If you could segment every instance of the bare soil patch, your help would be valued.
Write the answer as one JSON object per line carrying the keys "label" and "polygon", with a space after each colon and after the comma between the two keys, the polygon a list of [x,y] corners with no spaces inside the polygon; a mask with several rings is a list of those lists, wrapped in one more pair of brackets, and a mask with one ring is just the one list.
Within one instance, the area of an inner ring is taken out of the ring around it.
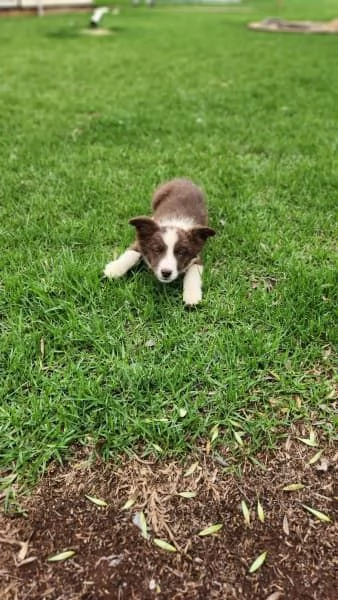
{"label": "bare soil patch", "polygon": [[328,22],[298,21],[289,21],[278,18],[267,18],[260,22],[255,22],[249,23],[248,27],[253,30],[259,31],[272,32],[299,33],[314,34],[338,34],[338,19],[336,18]]}
{"label": "bare soil patch", "polygon": [[[73,6],[68,6],[61,7],[53,6],[43,6],[44,14],[54,14],[81,13],[89,13],[92,11],[92,7],[90,5],[86,6]],[[38,13],[37,8],[31,7],[13,8],[7,7],[9,8],[1,8],[0,13],[0,17],[27,16],[36,16]]]}
{"label": "bare soil patch", "polygon": [[[119,465],[101,460],[88,450],[82,451],[65,467],[51,465],[48,473],[24,504],[27,517],[0,515],[0,587],[2,600],[148,600],[155,598],[173,600],[217,599],[238,600],[335,600],[338,587],[335,550],[337,529],[334,522],[337,494],[335,488],[336,456],[334,448],[328,447],[313,465],[307,463],[319,449],[308,447],[297,440],[289,438],[283,448],[257,457],[260,464],[243,459],[241,476],[235,475],[227,454],[215,456],[202,454],[187,458],[183,464],[177,461],[145,461],[136,457],[123,460]],[[62,562],[50,563],[46,558],[65,550],[75,550],[74,556]],[[303,508],[303,504],[321,511],[330,518],[330,522],[321,522]],[[149,537],[145,539],[133,520],[143,512]],[[248,567],[263,552],[268,552],[264,564],[252,575]],[[201,537],[197,532],[213,524],[224,525],[217,534]],[[176,547],[177,552],[168,552],[154,545],[154,538],[159,538]],[[244,500],[250,512],[250,524],[245,523],[241,504]],[[300,483],[305,487],[292,491],[282,491],[286,485]],[[264,523],[257,516],[257,498],[264,510]],[[98,506],[85,495],[104,500],[108,506]],[[196,493],[189,499],[178,494],[186,491]],[[123,505],[131,498],[135,503],[123,511]]]}
{"label": "bare soil patch", "polygon": [[96,37],[111,35],[114,33],[111,29],[103,28],[87,28],[81,30],[80,33],[84,35],[88,35]]}

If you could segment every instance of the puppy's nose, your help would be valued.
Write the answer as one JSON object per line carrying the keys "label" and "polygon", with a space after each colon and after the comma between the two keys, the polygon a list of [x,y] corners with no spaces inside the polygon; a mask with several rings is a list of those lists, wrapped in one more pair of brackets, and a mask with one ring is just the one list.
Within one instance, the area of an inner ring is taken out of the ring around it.
{"label": "puppy's nose", "polygon": [[164,279],[169,279],[172,274],[172,271],[171,270],[167,270],[163,269],[165,270],[161,270],[161,274]]}

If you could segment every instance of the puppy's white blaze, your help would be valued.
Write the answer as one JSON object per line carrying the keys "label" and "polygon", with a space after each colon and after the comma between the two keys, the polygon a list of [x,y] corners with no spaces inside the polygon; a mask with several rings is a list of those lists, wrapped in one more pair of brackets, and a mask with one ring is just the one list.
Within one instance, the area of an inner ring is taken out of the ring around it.
{"label": "puppy's white blaze", "polygon": [[122,276],[129,270],[140,260],[141,254],[134,250],[129,249],[124,252],[119,258],[109,263],[105,266],[104,273],[105,276],[110,279],[114,278],[118,278]]}
{"label": "puppy's white blaze", "polygon": [[[174,248],[178,238],[177,232],[175,228],[171,228],[164,232],[162,236],[163,240],[167,247],[165,254],[157,266],[156,275],[160,281],[165,282],[170,282],[177,278],[178,275],[177,260],[174,254]],[[170,271],[171,275],[166,279],[162,276],[161,271]]]}
{"label": "puppy's white blaze", "polygon": [[190,306],[198,304],[202,298],[202,281],[203,265],[193,264],[187,271],[184,277],[183,284],[183,299],[185,304]]}
{"label": "puppy's white blaze", "polygon": [[159,220],[159,225],[162,227],[178,228],[186,231],[189,230],[195,226],[196,224],[193,218],[181,217],[167,217],[169,218],[164,218]]}

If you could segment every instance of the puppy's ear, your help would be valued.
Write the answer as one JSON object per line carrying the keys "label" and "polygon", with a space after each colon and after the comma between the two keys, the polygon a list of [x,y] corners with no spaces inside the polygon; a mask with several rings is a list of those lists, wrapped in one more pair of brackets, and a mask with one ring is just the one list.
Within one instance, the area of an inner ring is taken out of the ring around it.
{"label": "puppy's ear", "polygon": [[196,227],[191,230],[191,234],[194,240],[200,243],[204,243],[207,239],[208,238],[215,235],[216,231],[213,229],[209,227],[203,226],[198,226],[200,227]]}
{"label": "puppy's ear", "polygon": [[143,237],[148,237],[154,234],[159,228],[158,224],[154,220],[149,217],[143,216],[139,216],[141,217],[136,217],[129,220],[129,224],[135,227],[139,235]]}

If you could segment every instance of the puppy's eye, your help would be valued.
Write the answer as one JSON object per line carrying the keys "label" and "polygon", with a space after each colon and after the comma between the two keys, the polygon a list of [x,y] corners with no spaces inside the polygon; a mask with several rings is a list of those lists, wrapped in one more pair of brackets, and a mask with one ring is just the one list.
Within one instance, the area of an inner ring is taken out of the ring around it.
{"label": "puppy's eye", "polygon": [[156,254],[161,254],[163,250],[164,249],[160,246],[157,246],[153,247],[153,253]]}
{"label": "puppy's eye", "polygon": [[176,250],[176,254],[178,257],[185,258],[189,256],[189,252],[184,248],[179,248]]}

